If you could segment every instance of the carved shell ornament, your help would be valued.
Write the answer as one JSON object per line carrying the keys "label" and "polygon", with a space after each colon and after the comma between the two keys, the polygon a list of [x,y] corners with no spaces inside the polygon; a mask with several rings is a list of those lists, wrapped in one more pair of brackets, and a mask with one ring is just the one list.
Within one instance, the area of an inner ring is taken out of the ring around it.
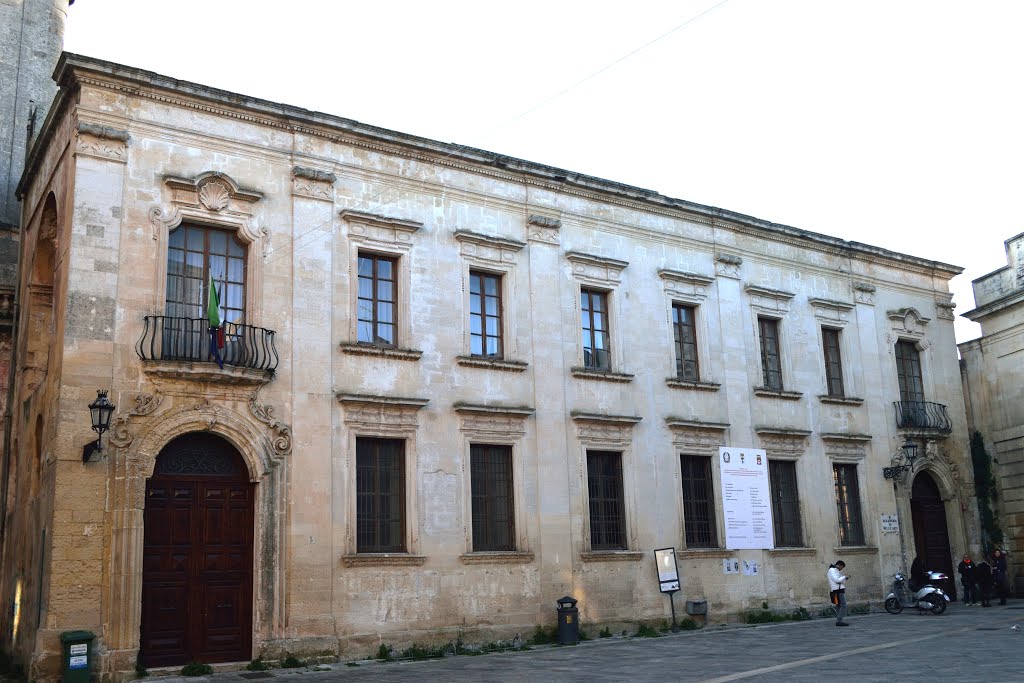
{"label": "carved shell ornament", "polygon": [[230,195],[228,190],[222,182],[218,181],[211,181],[204,184],[199,190],[198,197],[202,205],[206,208],[213,211],[220,211],[227,207],[230,200]]}

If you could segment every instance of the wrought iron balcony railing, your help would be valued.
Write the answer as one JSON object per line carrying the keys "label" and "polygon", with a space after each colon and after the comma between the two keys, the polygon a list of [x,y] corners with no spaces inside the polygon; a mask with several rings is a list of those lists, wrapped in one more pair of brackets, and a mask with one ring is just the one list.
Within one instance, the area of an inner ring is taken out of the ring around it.
{"label": "wrought iron balcony railing", "polygon": [[919,401],[898,401],[894,403],[898,428],[927,429],[949,434],[952,430],[952,425],[945,405],[931,402]]}
{"label": "wrought iron balcony railing", "polygon": [[[211,352],[209,325],[205,318],[190,318],[159,316],[145,316],[145,325],[143,333],[136,346],[137,353],[142,360],[164,361],[217,362]],[[264,328],[224,322],[224,347],[219,351],[225,365],[274,372],[278,366],[279,358],[274,342],[275,332]]]}

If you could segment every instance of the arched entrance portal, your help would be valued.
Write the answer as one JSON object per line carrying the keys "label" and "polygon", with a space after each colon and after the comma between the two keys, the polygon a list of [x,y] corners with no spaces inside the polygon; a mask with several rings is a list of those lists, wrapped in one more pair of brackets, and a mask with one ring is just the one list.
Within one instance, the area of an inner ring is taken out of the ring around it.
{"label": "arched entrance portal", "polygon": [[945,572],[950,578],[945,587],[953,599],[956,599],[956,584],[948,533],[945,506],[938,487],[933,478],[926,472],[921,472],[914,479],[911,494],[911,507],[915,541],[916,556],[921,558],[928,570]]}
{"label": "arched entrance portal", "polygon": [[179,436],[167,444],[157,457],[153,476],[146,484],[140,659],[144,666],[171,666],[193,662],[247,661],[252,657],[252,599],[254,488],[241,455],[228,441],[208,432],[196,432]]}

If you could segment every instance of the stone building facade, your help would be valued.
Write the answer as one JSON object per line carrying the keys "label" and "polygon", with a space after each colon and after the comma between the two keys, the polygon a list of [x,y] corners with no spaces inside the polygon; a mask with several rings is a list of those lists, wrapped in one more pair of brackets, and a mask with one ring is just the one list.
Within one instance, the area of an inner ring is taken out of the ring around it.
{"label": "stone building facade", "polygon": [[975,308],[963,315],[981,325],[982,337],[959,344],[968,421],[971,431],[979,431],[993,464],[998,494],[994,502],[1009,553],[1010,575],[1015,578],[1015,591],[1024,591],[1024,440],[1024,307],[1024,232],[1005,241],[1008,265],[973,281]]}
{"label": "stone building facade", "polygon": [[[707,600],[711,622],[732,618],[749,608],[823,605],[827,565],[841,555],[855,576],[851,600],[873,600],[914,551],[943,566],[977,536],[949,283],[959,268],[671,198],[645,190],[478,150],[423,139],[93,59],[65,54],[56,72],[60,90],[20,187],[25,213],[23,346],[16,387],[18,458],[7,515],[2,594],[15,607],[2,624],[3,647],[39,681],[54,678],[62,630],[91,629],[103,676],[120,679],[136,667],[294,655],[361,656],[386,643],[505,638],[553,622],[556,598],[576,596],[586,625],[616,625],[668,618],[669,602],[658,590],[653,549],[676,547],[684,600]],[[726,549],[719,447],[764,449],[770,467],[775,549]],[[83,446],[93,439],[87,405],[104,389],[117,408],[101,454],[83,463]],[[900,479],[882,475],[909,436],[922,454]],[[210,346],[207,322],[211,275],[225,335]],[[723,559],[758,563],[758,574],[725,574]]]}

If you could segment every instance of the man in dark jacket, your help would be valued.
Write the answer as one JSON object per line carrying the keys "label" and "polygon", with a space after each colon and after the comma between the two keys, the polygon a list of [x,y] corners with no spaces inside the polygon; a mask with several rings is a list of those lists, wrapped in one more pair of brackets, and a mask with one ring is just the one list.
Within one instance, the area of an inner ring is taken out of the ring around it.
{"label": "man in dark jacket", "polygon": [[978,585],[981,596],[981,605],[984,607],[991,607],[990,601],[992,589],[992,569],[988,562],[983,559],[975,566],[974,575],[975,579]]}
{"label": "man in dark jacket", "polygon": [[993,586],[1000,599],[999,605],[1007,605],[1008,586],[1007,563],[1005,553],[997,549],[993,553],[992,576]]}
{"label": "man in dark jacket", "polygon": [[957,569],[960,576],[961,583],[963,588],[963,604],[966,606],[973,606],[978,604],[977,589],[974,575],[975,573],[975,567],[969,555],[965,554]]}

